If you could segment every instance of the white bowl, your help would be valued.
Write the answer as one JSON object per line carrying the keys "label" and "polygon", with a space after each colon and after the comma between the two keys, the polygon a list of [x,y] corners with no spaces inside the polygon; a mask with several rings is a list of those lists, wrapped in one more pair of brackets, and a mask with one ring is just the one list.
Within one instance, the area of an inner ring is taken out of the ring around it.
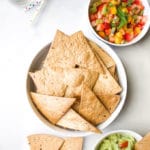
{"label": "white bowl", "polygon": [[102,135],[98,141],[96,142],[96,146],[95,146],[91,149],[96,150],[97,150],[98,147],[103,140],[109,136],[116,133],[123,134],[125,134],[130,135],[134,137],[136,141],[140,141],[142,138],[143,137],[139,134],[133,131],[129,130],[114,130],[116,131],[112,131],[107,133],[102,134]]}
{"label": "white bowl", "polygon": [[89,10],[91,3],[95,0],[90,0],[90,2],[88,6],[88,13],[87,11],[88,17],[88,24],[90,29],[95,36],[100,40],[108,44],[115,46],[120,46],[118,47],[123,46],[128,46],[136,43],[144,37],[148,31],[150,27],[150,8],[149,4],[147,0],[141,0],[145,8],[144,11],[144,16],[147,16],[147,21],[145,25],[144,26],[144,27],[139,35],[137,36],[131,41],[127,43],[123,44],[116,44],[108,41],[100,37],[93,28],[90,22],[89,15]]}
{"label": "white bowl", "polygon": [[[102,130],[108,126],[118,115],[122,109],[125,102],[127,91],[127,80],[125,70],[121,61],[117,55],[109,46],[104,43],[100,41],[98,41],[97,44],[101,46],[114,60],[116,63],[116,65],[118,73],[120,83],[123,89],[123,90],[121,93],[121,99],[116,109],[112,114],[106,121],[99,125],[98,124],[98,128]],[[71,137],[80,136],[86,136],[92,134],[91,132],[87,132],[75,131],[61,128],[57,126],[55,126],[45,119],[45,117],[38,111],[36,107],[33,103],[31,97],[29,93],[34,90],[34,85],[32,79],[27,75],[27,95],[32,108],[39,118],[53,130],[55,131],[57,135],[64,136],[62,135],[69,136],[73,136]],[[50,45],[49,43],[48,45],[43,48],[40,51],[35,57],[31,63],[28,72],[32,72],[38,69],[40,69],[42,61],[44,60],[48,52]]]}

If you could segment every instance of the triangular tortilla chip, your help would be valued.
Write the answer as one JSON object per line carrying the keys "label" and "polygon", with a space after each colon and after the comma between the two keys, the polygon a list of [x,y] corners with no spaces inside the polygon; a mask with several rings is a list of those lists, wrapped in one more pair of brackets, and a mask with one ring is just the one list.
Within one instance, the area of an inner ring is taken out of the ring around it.
{"label": "triangular tortilla chip", "polygon": [[117,70],[115,70],[115,72],[114,76],[115,80],[119,83],[119,78]]}
{"label": "triangular tortilla chip", "polygon": [[91,89],[94,86],[98,77],[98,73],[97,72],[82,68],[66,68],[64,69],[59,67],[59,68],[54,67],[52,68],[42,68],[41,70],[37,71],[34,73],[30,73],[30,75],[32,78],[36,86],[38,94],[39,93],[48,95],[59,96],[72,97],[77,97],[81,95],[81,88],[82,82],[85,82]]}
{"label": "triangular tortilla chip", "polygon": [[68,38],[68,36],[66,35],[61,34],[59,38],[58,31],[56,34],[53,42],[52,46],[51,46],[45,61],[44,64],[44,66],[49,67],[57,67],[68,68],[72,68],[81,67],[89,69],[102,73],[103,71],[99,63],[87,41],[82,32],[81,31],[72,35],[72,36]]}
{"label": "triangular tortilla chip", "polygon": [[[66,62],[67,64],[66,58],[64,57],[61,58],[60,56],[62,56],[64,54],[65,50],[65,49],[68,45],[68,43],[70,40],[69,41],[69,36],[62,32],[63,31],[57,30],[55,36],[51,45],[48,53],[45,60],[44,61],[43,66],[46,67],[60,67],[62,66],[61,64],[63,61],[65,65]],[[64,68],[65,66],[63,64],[63,66]]]}
{"label": "triangular tortilla chip", "polygon": [[64,79],[65,84],[67,84],[67,88],[66,90],[65,97],[80,97],[81,95],[82,82],[85,82],[90,89],[92,89],[95,84],[98,77],[98,72],[92,71],[87,69],[81,68],[77,68],[75,69],[65,69],[64,71],[65,75],[65,79]]}
{"label": "triangular tortilla chip", "polygon": [[57,122],[57,126],[58,125],[65,128],[76,130],[82,131],[86,131],[100,133],[101,131],[94,126],[84,119],[77,113],[72,109],[71,109]]}
{"label": "triangular tortilla chip", "polygon": [[118,95],[102,95],[100,98],[101,101],[110,113],[113,113],[116,108],[118,105],[120,101],[120,96]]}
{"label": "triangular tortilla chip", "polygon": [[73,105],[72,107],[75,111],[79,113],[80,101],[80,99],[77,99]]}
{"label": "triangular tortilla chip", "polygon": [[115,78],[116,66],[114,66],[116,65],[112,66],[109,68],[108,69],[108,70],[113,77]]}
{"label": "triangular tortilla chip", "polygon": [[84,83],[82,87],[81,100],[79,108],[79,112],[84,118],[90,122],[95,125],[97,125],[103,122],[108,119],[108,118],[110,115],[109,113],[104,106],[95,95]]}
{"label": "triangular tortilla chip", "polygon": [[56,96],[64,96],[66,89],[67,86],[63,83],[64,76],[63,73],[63,69],[59,68],[52,68],[54,69],[48,68],[42,68],[42,69],[33,73],[31,71],[29,74],[33,80],[37,90],[37,92],[42,94]]}
{"label": "triangular tortilla chip", "polygon": [[64,140],[63,139],[58,137],[45,134],[34,134],[36,135],[32,135],[28,136],[28,141],[30,146],[30,150],[59,150],[62,145],[64,142]]}
{"label": "triangular tortilla chip", "polygon": [[150,150],[150,133],[148,133],[144,138],[135,144],[135,149],[133,150]]}
{"label": "triangular tortilla chip", "polygon": [[104,74],[99,74],[98,80],[97,81],[93,89],[96,95],[100,98],[101,95],[113,95],[121,92],[122,90],[122,89],[116,80],[115,80],[107,69],[105,65],[103,63],[100,58],[98,58],[99,62],[103,68],[104,72]]}
{"label": "triangular tortilla chip", "polygon": [[90,40],[87,39],[89,43],[92,48],[92,50],[93,48],[95,52],[96,51],[101,58],[104,64],[105,64],[107,68],[109,68],[113,66],[115,66],[115,62],[109,54],[107,53],[94,42]]}
{"label": "triangular tortilla chip", "polygon": [[83,144],[83,138],[79,137],[73,137],[69,138],[66,138],[64,143],[60,150],[82,150]]}
{"label": "triangular tortilla chip", "polygon": [[41,112],[48,120],[54,124],[56,124],[60,119],[69,109],[73,104],[75,102],[75,98],[67,98],[61,97],[49,96],[36,93],[31,92],[31,96],[33,101],[37,107]]}
{"label": "triangular tortilla chip", "polygon": [[103,69],[103,73],[99,74],[99,77],[93,89],[96,95],[100,98],[100,95],[111,95],[116,94],[120,92],[121,92],[122,89],[118,83],[113,77],[108,70],[107,67],[106,67],[96,51],[95,52],[93,48],[94,53]]}

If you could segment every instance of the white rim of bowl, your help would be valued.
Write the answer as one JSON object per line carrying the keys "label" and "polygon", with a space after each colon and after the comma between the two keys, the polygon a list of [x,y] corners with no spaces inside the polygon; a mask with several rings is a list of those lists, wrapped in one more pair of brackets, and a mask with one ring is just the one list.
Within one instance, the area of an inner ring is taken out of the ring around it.
{"label": "white rim of bowl", "polygon": [[97,140],[95,145],[94,145],[92,149],[95,150],[97,150],[97,148],[102,141],[103,140],[110,135],[118,133],[121,134],[128,134],[132,136],[137,140],[135,141],[140,141],[143,137],[141,135],[134,131],[130,130],[123,130],[119,129],[121,130],[116,130],[112,131],[102,134],[102,136]]}
{"label": "white rim of bowl", "polygon": [[143,29],[142,30],[140,34],[131,41],[128,43],[122,44],[118,44],[112,43],[106,40],[105,40],[99,36],[93,28],[90,22],[89,15],[89,10],[91,3],[91,0],[90,1],[90,2],[89,2],[87,11],[88,17],[87,15],[88,19],[87,17],[88,21],[88,25],[92,33],[100,40],[110,45],[120,47],[129,46],[134,44],[141,40],[146,34],[148,31],[150,27],[150,6],[147,0],[144,0],[143,2],[144,6],[147,6],[147,12],[146,10],[147,15],[146,15],[148,18],[146,24],[145,24]]}

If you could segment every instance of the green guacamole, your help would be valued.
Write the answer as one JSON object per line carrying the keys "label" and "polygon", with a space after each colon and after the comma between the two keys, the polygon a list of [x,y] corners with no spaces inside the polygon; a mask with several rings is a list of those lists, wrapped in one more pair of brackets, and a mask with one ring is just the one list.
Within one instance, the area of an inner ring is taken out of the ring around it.
{"label": "green guacamole", "polygon": [[126,134],[117,134],[119,133],[110,135],[104,139],[103,140],[96,149],[97,150],[134,150],[134,146],[136,142],[135,138],[130,135]]}

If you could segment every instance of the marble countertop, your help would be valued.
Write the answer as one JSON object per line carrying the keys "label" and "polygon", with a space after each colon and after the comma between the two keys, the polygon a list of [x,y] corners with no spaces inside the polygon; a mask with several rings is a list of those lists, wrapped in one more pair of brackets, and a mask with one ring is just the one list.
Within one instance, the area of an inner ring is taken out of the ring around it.
{"label": "marble countertop", "polygon": [[[28,68],[33,58],[44,45],[48,44],[53,39],[56,29],[59,29],[69,34],[79,30],[82,30],[89,37],[95,38],[88,28],[87,24],[86,15],[88,0],[83,1],[77,0],[49,0],[46,7],[41,13],[36,23],[31,25],[28,20],[22,6],[12,3],[12,1],[2,0],[0,2],[1,9],[0,10],[0,66],[1,70],[0,75],[0,91],[1,89],[0,98],[0,149],[5,150],[15,149],[16,150],[25,150],[26,140],[26,136],[35,133],[44,133],[55,134],[52,130],[40,121],[32,110],[28,102],[26,94],[26,77]],[[150,30],[145,37],[139,42],[132,46],[118,48],[114,47],[113,48],[121,59],[125,66],[127,72],[128,84],[128,96],[124,107],[117,119],[102,132],[106,132],[118,129],[127,129],[135,131],[140,134],[143,135],[150,131],[150,116],[149,118],[150,110],[150,67]],[[91,150],[94,145],[101,135],[92,135],[85,138],[84,150]]]}

